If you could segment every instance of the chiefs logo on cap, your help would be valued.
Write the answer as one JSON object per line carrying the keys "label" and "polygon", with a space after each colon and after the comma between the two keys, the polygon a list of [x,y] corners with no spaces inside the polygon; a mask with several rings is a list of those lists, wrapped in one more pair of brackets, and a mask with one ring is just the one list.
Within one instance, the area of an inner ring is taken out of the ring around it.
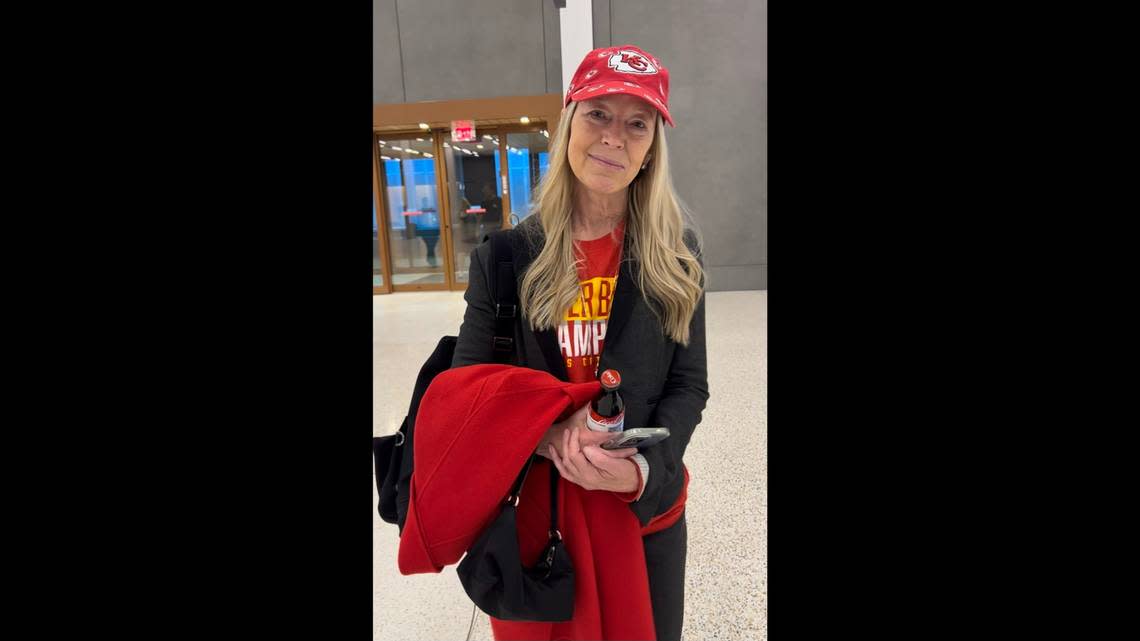
{"label": "chiefs logo on cap", "polygon": [[608,61],[608,66],[620,72],[639,74],[657,74],[658,70],[654,64],[644,55],[638,52],[621,50],[611,55]]}

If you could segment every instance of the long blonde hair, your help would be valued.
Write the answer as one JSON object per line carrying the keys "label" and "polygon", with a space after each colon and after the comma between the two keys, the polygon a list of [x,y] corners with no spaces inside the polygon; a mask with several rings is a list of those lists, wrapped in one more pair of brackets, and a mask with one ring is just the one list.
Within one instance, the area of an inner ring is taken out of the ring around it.
{"label": "long blonde hair", "polygon": [[[694,254],[685,243],[686,221],[697,239],[691,215],[676,193],[671,179],[663,119],[658,114],[648,168],[640,172],[630,185],[626,231],[630,254],[623,259],[640,261],[638,284],[649,307],[661,321],[665,335],[679,344],[688,345],[690,323],[703,291],[706,276],[698,260],[699,248]],[[519,294],[523,313],[534,330],[552,329],[558,326],[580,293],[571,227],[572,197],[576,179],[569,162],[568,151],[571,123],[578,102],[572,102],[564,111],[552,141],[548,172],[542,180],[534,204],[545,238],[541,251],[523,277]]]}

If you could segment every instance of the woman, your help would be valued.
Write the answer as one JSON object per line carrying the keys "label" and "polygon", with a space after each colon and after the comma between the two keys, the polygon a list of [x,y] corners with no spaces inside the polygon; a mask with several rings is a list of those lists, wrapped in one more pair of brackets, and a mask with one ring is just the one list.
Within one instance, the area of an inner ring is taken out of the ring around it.
{"label": "woman", "polygon": [[[708,398],[704,330],[704,277],[694,232],[685,228],[686,214],[673,188],[663,123],[674,124],[668,111],[668,72],[653,56],[632,45],[593,50],[583,60],[569,86],[561,119],[552,140],[549,170],[538,190],[536,211],[511,232],[521,314],[514,339],[519,365],[544,370],[563,380],[584,383],[609,368],[620,372],[626,427],[667,426],[670,438],[641,450],[604,450],[597,446],[612,436],[586,429],[586,406],[567,420],[551,426],[536,450],[560,472],[560,510],[582,510],[590,532],[563,532],[578,578],[574,626],[555,625],[544,638],[610,634],[607,624],[641,600],[651,601],[652,621],[647,624],[658,639],[680,639],[683,620],[684,574],[687,541],[684,508],[688,476],[681,459]],[[487,242],[472,252],[466,312],[451,366],[494,362],[495,309],[488,282],[496,277]],[[528,563],[546,538],[537,535],[538,544],[524,540],[526,502],[532,498],[535,529],[541,534],[545,476],[536,464],[527,480],[519,510],[520,547]],[[597,561],[600,548],[631,545],[626,535],[632,530],[637,553],[625,548],[648,583],[647,595],[634,571],[617,576],[615,568]],[[492,619],[496,638],[535,638],[548,633]]]}

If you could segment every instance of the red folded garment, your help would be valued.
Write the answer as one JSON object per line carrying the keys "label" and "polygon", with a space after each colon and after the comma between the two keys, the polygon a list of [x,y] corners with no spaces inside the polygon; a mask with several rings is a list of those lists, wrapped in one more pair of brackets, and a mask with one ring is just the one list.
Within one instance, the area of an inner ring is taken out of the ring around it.
{"label": "red folded garment", "polygon": [[411,478],[408,513],[399,546],[398,563],[401,574],[440,572],[444,566],[457,563],[482,530],[498,515],[498,508],[530,455],[550,425],[567,416],[599,394],[601,385],[596,381],[578,384],[566,383],[543,371],[498,364],[481,364],[447,370],[437,375],[425,392],[417,414],[414,438],[414,471]]}
{"label": "red folded garment", "polygon": [[[566,417],[600,393],[599,382],[568,384],[543,371],[504,365],[474,365],[445,371],[436,377],[424,395],[416,420],[414,443],[415,470],[411,480],[409,509],[400,543],[398,562],[402,574],[440,572],[444,566],[456,563],[488,524],[498,515],[500,505],[525,462],[551,424]],[[685,489],[671,508],[642,527],[624,499],[614,492],[586,490],[561,478],[559,482],[559,527],[575,569],[575,609],[572,621],[558,623],[491,621],[495,639],[655,639],[655,635],[642,537],[675,524],[683,512],[689,476],[685,469]],[[521,559],[527,566],[533,565],[546,542],[550,523],[549,460],[535,462],[521,492],[517,518]]]}

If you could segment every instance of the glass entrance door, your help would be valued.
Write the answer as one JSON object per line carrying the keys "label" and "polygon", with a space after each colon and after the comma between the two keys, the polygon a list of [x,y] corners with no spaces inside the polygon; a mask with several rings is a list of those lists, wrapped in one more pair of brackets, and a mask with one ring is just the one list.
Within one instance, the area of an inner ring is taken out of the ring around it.
{"label": "glass entrance door", "polygon": [[492,130],[478,130],[480,138],[472,142],[451,142],[449,132],[445,132],[442,148],[450,217],[451,253],[456,289],[464,290],[467,284],[470,253],[482,240],[485,235],[504,226],[502,185],[499,140]]}
{"label": "glass entrance door", "polygon": [[448,289],[446,255],[442,244],[443,236],[433,139],[428,131],[420,135],[388,136],[377,136],[381,166],[381,180],[386,211],[383,219],[387,232],[392,285],[394,290],[425,289]]}

